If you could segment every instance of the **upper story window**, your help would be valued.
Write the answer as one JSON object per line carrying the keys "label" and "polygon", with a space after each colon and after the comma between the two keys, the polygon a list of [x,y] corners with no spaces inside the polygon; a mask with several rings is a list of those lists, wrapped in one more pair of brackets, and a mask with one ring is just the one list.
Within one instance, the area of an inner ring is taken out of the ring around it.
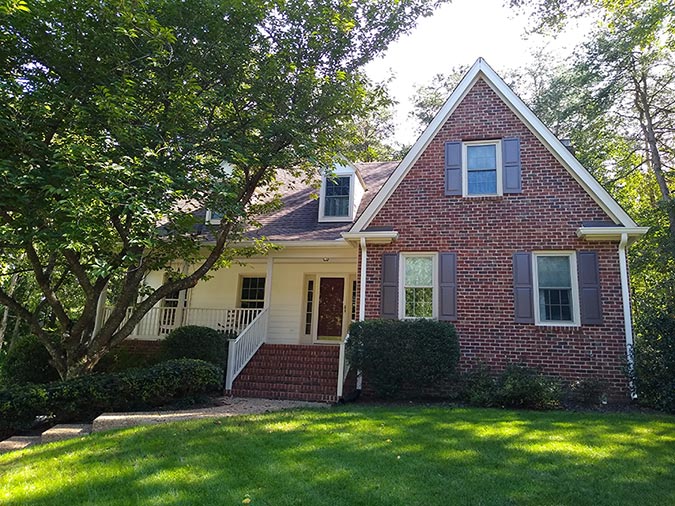
{"label": "upper story window", "polygon": [[365,191],[365,186],[357,169],[352,164],[336,164],[332,171],[323,174],[320,194],[318,222],[346,222],[353,221]]}
{"label": "upper story window", "polygon": [[578,288],[576,280],[576,258],[574,253],[556,252],[542,252],[533,254],[534,262],[533,268],[535,291],[535,319],[536,323],[545,325],[549,324],[558,325],[579,325],[579,303]]}
{"label": "upper story window", "polygon": [[520,138],[505,138],[501,139],[476,141],[450,141],[445,144],[445,194],[468,197],[481,196],[497,196],[522,193]]}
{"label": "upper story window", "polygon": [[464,152],[462,168],[464,185],[463,192],[465,196],[479,196],[502,195],[502,184],[501,155],[501,146],[499,141],[494,142],[466,143],[463,144]]}
{"label": "upper story window", "polygon": [[351,184],[351,176],[339,176],[334,178],[326,178],[324,194],[324,208],[323,217],[339,217],[350,218]]}

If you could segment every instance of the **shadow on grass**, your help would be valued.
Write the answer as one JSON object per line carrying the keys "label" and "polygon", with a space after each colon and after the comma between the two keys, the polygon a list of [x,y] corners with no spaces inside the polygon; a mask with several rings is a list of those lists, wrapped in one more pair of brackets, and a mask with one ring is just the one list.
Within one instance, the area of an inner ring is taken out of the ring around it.
{"label": "shadow on grass", "polygon": [[239,504],[248,496],[252,505],[312,504],[317,505],[506,504],[559,505],[675,504],[675,418],[637,415],[514,412],[495,410],[428,408],[380,408],[351,406],[327,411],[296,411],[246,417],[172,424],[98,434],[87,439],[46,446],[0,458],[0,503],[8,505],[134,504],[195,505]]}

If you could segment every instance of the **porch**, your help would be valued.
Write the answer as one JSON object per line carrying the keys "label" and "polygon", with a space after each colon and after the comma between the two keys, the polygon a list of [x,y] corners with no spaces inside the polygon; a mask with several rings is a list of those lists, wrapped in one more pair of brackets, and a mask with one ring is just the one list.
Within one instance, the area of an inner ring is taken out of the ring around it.
{"label": "porch", "polygon": [[[271,257],[247,259],[246,263],[217,271],[209,278],[188,291],[172,294],[150,311],[136,326],[129,339],[139,343],[160,340],[176,328],[188,325],[206,326],[225,333],[230,338],[225,390],[235,395],[331,402],[342,397],[343,378],[348,370],[344,358],[344,340],[351,321],[356,317],[356,249],[349,247],[330,248],[308,248],[277,252]],[[151,287],[163,282],[163,273],[154,273],[146,280]]]}

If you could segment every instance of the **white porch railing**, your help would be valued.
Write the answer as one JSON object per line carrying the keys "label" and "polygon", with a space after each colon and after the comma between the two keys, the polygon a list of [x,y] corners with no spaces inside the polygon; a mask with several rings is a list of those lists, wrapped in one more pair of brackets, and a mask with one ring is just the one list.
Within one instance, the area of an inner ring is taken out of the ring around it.
{"label": "white porch railing", "polygon": [[337,388],[337,398],[338,400],[342,398],[344,385],[345,382],[350,369],[350,365],[348,360],[346,356],[346,344],[349,339],[349,335],[348,333],[343,341],[340,345],[339,356],[338,377]]}
{"label": "white porch railing", "polygon": [[225,384],[225,391],[231,390],[234,381],[260,347],[265,341],[267,333],[268,313],[268,309],[266,308],[258,311],[261,311],[245,330],[239,334],[237,338],[229,341],[228,361],[227,366]]}
{"label": "white porch railing", "polygon": [[[196,325],[209,327],[221,331],[238,335],[243,332],[246,327],[253,322],[263,309],[235,308],[218,309],[206,308],[154,307],[141,319],[129,337],[136,338],[155,339],[166,335],[179,326]],[[112,308],[105,308],[103,321],[107,321],[112,311]],[[134,309],[128,307],[126,316],[122,323],[126,322]]]}

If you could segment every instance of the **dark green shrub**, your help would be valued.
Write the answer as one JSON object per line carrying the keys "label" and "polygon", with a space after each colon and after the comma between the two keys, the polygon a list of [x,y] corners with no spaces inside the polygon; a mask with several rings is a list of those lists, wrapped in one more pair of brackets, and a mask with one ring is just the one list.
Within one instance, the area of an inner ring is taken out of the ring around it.
{"label": "dark green shrub", "polygon": [[365,380],[373,387],[377,395],[384,398],[407,396],[418,397],[425,395],[425,391],[443,382],[452,382],[459,357],[459,346],[454,326],[448,323],[421,319],[404,321],[392,320],[370,320],[353,323],[350,328],[350,337],[346,347],[347,356],[352,368],[362,370]]}
{"label": "dark green shrub", "polygon": [[646,308],[643,312],[638,314],[636,320],[638,331],[633,351],[634,363],[633,369],[630,373],[635,386],[640,404],[671,413],[675,413],[675,316],[659,308]]}
{"label": "dark green shrub", "polygon": [[486,407],[491,407],[497,405],[498,393],[496,377],[486,365],[479,365],[463,375],[463,382],[462,397],[464,401],[473,406]]}
{"label": "dark green shrub", "polygon": [[227,362],[228,340],[224,333],[207,327],[197,326],[184,326],[174,330],[166,337],[162,343],[162,356],[166,359],[192,358],[206,361],[217,365],[221,367],[225,367]]}
{"label": "dark green shrub", "polygon": [[50,364],[51,357],[48,351],[36,336],[32,335],[20,336],[7,353],[3,361],[2,373],[3,377],[3,383],[10,385],[13,384],[39,384],[57,380],[59,379],[58,371]]}
{"label": "dark green shrub", "polygon": [[219,391],[222,387],[223,370],[213,364],[193,359],[179,359],[160,363],[147,369],[133,369],[112,374],[97,374],[78,378],[64,382],[47,385],[48,403],[51,413],[60,421],[66,421],[92,418],[104,411],[119,411],[140,409],[163,405],[172,400]]}
{"label": "dark green shrub", "polygon": [[30,428],[36,417],[42,415],[50,417],[56,422],[81,421],[89,420],[106,411],[120,411],[149,408],[163,405],[171,401],[217,392],[222,389],[223,370],[216,366],[200,360],[182,359],[162,363],[146,369],[136,369],[113,374],[96,374],[44,385],[18,386],[0,391],[0,432]]}
{"label": "dark green shrub", "polygon": [[542,375],[534,369],[521,365],[510,364],[500,375],[497,381],[497,401],[502,407],[536,409],[554,409],[560,407],[562,396],[562,386],[559,380]]}
{"label": "dark green shrub", "polygon": [[587,408],[597,407],[607,403],[607,383],[601,379],[593,378],[588,378],[575,381],[570,384],[567,393],[567,402],[573,406],[579,406]]}
{"label": "dark green shrub", "polygon": [[158,363],[161,359],[159,353],[155,355],[151,355],[135,352],[125,348],[121,347],[112,350],[103,357],[96,366],[95,372],[108,373],[125,371],[129,369],[143,368],[147,368]]}
{"label": "dark green shrub", "polygon": [[44,387],[39,385],[16,385],[0,391],[0,439],[10,435],[13,431],[25,429],[32,426],[37,416],[47,413],[47,396]]}

